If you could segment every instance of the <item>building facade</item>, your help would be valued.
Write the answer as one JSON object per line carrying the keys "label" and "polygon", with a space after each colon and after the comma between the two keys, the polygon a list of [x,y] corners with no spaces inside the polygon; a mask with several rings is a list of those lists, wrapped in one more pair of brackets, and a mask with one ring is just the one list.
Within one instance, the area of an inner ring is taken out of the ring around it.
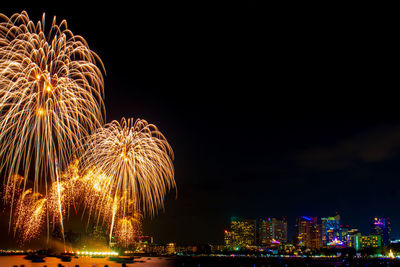
{"label": "building facade", "polygon": [[302,216],[297,219],[296,230],[297,230],[296,237],[298,246],[313,250],[322,248],[323,244],[322,235],[323,237],[323,232],[322,225],[317,223],[317,217],[312,217]]}
{"label": "building facade", "polygon": [[366,236],[361,236],[360,241],[360,247],[361,249],[370,248],[378,248],[382,246],[382,237],[379,235],[370,235]]}
{"label": "building facade", "polygon": [[382,240],[382,245],[384,245],[386,246],[390,244],[390,236],[391,230],[390,219],[386,217],[387,218],[379,218],[375,217],[372,223],[371,228],[371,235],[377,235],[381,236]]}
{"label": "building facade", "polygon": [[337,240],[342,241],[341,229],[340,224],[340,216],[341,215],[337,214],[335,216],[329,217],[321,218],[323,233],[322,240],[323,238],[323,245],[326,246],[334,242],[339,241]]}
{"label": "building facade", "polygon": [[287,240],[287,221],[284,219],[280,220],[275,218],[269,218],[265,219],[260,219],[259,224],[259,244],[263,246],[269,246],[273,244],[280,243],[285,243]]}
{"label": "building facade", "polygon": [[346,231],[343,231],[342,229],[342,239],[344,243],[345,245],[346,243],[346,247],[351,247],[356,249],[356,251],[360,250],[361,234],[358,229],[346,229]]}
{"label": "building facade", "polygon": [[236,250],[245,249],[251,246],[256,246],[256,220],[245,219],[236,217],[231,217],[230,230],[225,230],[225,244],[228,249],[232,250]]}

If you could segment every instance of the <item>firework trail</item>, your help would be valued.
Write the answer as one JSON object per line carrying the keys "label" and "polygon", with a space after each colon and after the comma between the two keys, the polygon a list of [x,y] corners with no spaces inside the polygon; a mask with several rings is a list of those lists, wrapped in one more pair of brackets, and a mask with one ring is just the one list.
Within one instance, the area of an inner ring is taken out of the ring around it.
{"label": "firework trail", "polygon": [[[99,216],[110,218],[110,239],[115,225],[120,230],[119,221],[133,215],[129,213],[140,210],[152,216],[164,205],[164,201],[167,191],[175,187],[174,173],[172,161],[173,157],[173,151],[165,138],[155,125],[149,124],[144,120],[139,119],[134,122],[131,118],[127,120],[123,118],[121,122],[113,121],[98,129],[89,137],[85,147],[86,151],[82,159],[83,168],[88,170],[90,179],[85,180],[90,189],[85,191],[85,198],[88,202],[87,208]],[[123,221],[126,229],[130,229],[127,222]],[[98,201],[89,201],[94,198]],[[93,206],[89,203],[98,203]]]}
{"label": "firework trail", "polygon": [[23,177],[17,175],[13,176],[15,186],[11,188],[6,188],[5,193],[3,197],[5,201],[10,202],[11,198],[9,195],[14,193],[14,198],[17,199],[13,216],[13,222],[14,236],[18,236],[21,244],[26,242],[39,235],[42,231],[43,225],[46,221],[46,214],[52,215],[47,219],[49,224],[56,226],[59,222],[66,214],[66,210],[71,203],[73,191],[73,181],[72,179],[61,182],[53,182],[46,197],[41,194],[33,192],[32,188],[22,191],[21,185],[22,183]]}
{"label": "firework trail", "polygon": [[[76,214],[80,204],[89,216],[110,227],[110,240],[114,231],[118,242],[124,246],[133,241],[127,239],[140,233],[142,213],[152,216],[163,206],[167,191],[176,188],[174,177],[173,161],[173,151],[164,136],[158,131],[157,127],[142,120],[124,119],[120,122],[114,121],[102,126],[104,117],[102,62],[96,54],[90,50],[85,40],[69,31],[65,20],[57,25],[54,18],[49,30],[45,33],[44,24],[45,18],[35,24],[29,18],[26,12],[6,17],[0,13],[0,144],[0,171],[6,175],[4,200],[16,209],[14,231],[22,233],[22,240],[26,241],[39,233],[46,213],[52,217],[47,219],[48,225],[59,223],[63,233],[63,218],[68,215],[72,205]],[[18,175],[19,173],[26,177],[32,176],[33,188],[25,190],[27,180]],[[38,192],[44,190],[44,196]]]}
{"label": "firework trail", "polygon": [[[13,186],[13,175],[22,171],[24,177],[29,177],[29,172],[34,172],[33,179],[33,193],[37,193],[41,187],[47,188],[48,181],[60,183],[59,170],[63,170],[72,159],[74,151],[80,151],[83,138],[91,133],[96,128],[102,125],[104,113],[103,94],[103,79],[101,71],[104,67],[98,56],[90,50],[84,38],[72,34],[64,19],[58,26],[54,18],[49,30],[46,34],[44,27],[45,16],[37,24],[30,20],[27,13],[25,11],[13,15],[9,18],[0,13],[0,141],[2,145],[0,149],[1,170],[7,176],[6,187]],[[61,193],[58,189],[58,212],[61,218],[60,222],[62,225],[61,198]],[[11,208],[13,205],[15,192],[11,196]]]}
{"label": "firework trail", "polygon": [[114,236],[118,245],[119,245],[126,248],[130,245],[134,243],[136,238],[140,236],[142,234],[141,231],[142,219],[139,213],[137,215],[124,217],[118,219],[114,233]]}
{"label": "firework trail", "polygon": [[41,194],[32,192],[32,189],[28,189],[21,194],[17,202],[14,217],[14,235],[19,234],[21,243],[24,243],[30,240],[40,234],[45,219],[47,199],[42,196]]}
{"label": "firework trail", "polygon": [[3,195],[3,199],[6,205],[7,204],[11,204],[15,196],[19,196],[22,192],[21,186],[22,182],[25,179],[21,176],[16,174],[10,177],[9,180],[10,181],[4,189]]}

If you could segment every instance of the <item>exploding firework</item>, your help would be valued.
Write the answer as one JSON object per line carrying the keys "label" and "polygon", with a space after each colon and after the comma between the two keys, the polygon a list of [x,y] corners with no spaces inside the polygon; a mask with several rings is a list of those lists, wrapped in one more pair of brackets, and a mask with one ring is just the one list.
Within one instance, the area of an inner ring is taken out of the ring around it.
{"label": "exploding firework", "polygon": [[[81,204],[90,218],[95,218],[110,229],[110,242],[113,232],[119,245],[127,247],[141,232],[142,214],[154,215],[163,206],[167,191],[176,188],[174,177],[173,161],[173,151],[165,138],[155,125],[149,124],[144,120],[122,119],[121,123],[114,121],[102,126],[104,117],[102,62],[96,54],[90,50],[86,42],[82,37],[74,35],[68,30],[66,20],[57,25],[54,18],[47,35],[44,29],[44,17],[36,24],[30,20],[26,12],[8,17],[0,14],[0,141],[0,170],[6,177],[4,200],[14,208],[14,231],[20,235],[24,243],[40,233],[43,223],[54,224],[59,223],[63,232],[63,220],[73,206],[76,215]],[[27,180],[18,175],[20,172],[26,177],[33,176],[33,187],[25,191]]]}
{"label": "exploding firework", "polygon": [[15,197],[15,196],[19,196],[22,192],[21,186],[22,182],[25,179],[21,176],[16,174],[10,177],[10,181],[4,189],[3,195],[3,199],[6,204],[11,204],[11,203]]}
{"label": "exploding firework", "polygon": [[175,188],[174,172],[172,163],[173,157],[173,151],[164,136],[158,130],[156,126],[139,119],[134,122],[131,118],[127,120],[123,118],[121,122],[113,121],[98,129],[89,137],[85,147],[86,151],[82,160],[83,168],[87,170],[84,184],[88,187],[84,191],[84,199],[89,200],[86,206],[91,214],[96,214],[98,220],[103,216],[103,223],[107,224],[110,230],[109,234],[110,242],[115,228],[115,234],[119,243],[124,246],[132,242],[131,238],[136,237],[141,228],[137,214],[142,211],[153,216],[164,204],[164,199],[168,190]]}
{"label": "exploding firework", "polygon": [[141,228],[142,218],[139,212],[133,216],[121,217],[123,218],[118,219],[116,225],[114,233],[114,236],[118,245],[119,245],[126,248],[133,244],[134,243],[136,238],[138,238],[141,234]]}
{"label": "exploding firework", "polygon": [[[98,56],[90,50],[84,38],[75,35],[68,29],[65,19],[58,26],[54,18],[47,35],[44,30],[45,15],[40,22],[35,23],[29,19],[28,15],[25,11],[13,15],[9,18],[4,15],[0,14],[0,139],[2,145],[0,149],[1,170],[5,173],[7,180],[6,187],[13,187],[13,175],[22,171],[24,177],[29,177],[29,172],[33,173],[33,192],[39,192],[39,187],[47,188],[48,178],[53,182],[59,182],[59,170],[63,170],[72,159],[75,152],[81,147],[83,138],[90,134],[94,129],[102,125],[104,112],[103,95],[103,78],[100,70],[104,68]],[[60,216],[62,215],[60,193],[61,187],[57,185],[58,204],[57,208]],[[11,196],[12,207],[15,193],[6,193]]]}
{"label": "exploding firework", "polygon": [[83,166],[99,173],[97,182],[97,186],[102,193],[105,199],[120,200],[120,209],[128,211],[130,203],[135,203],[135,209],[140,210],[153,216],[158,209],[163,207],[165,196],[168,190],[175,188],[174,173],[172,161],[173,155],[172,149],[163,135],[158,130],[156,126],[139,119],[134,122],[132,119],[122,119],[121,123],[114,121],[96,130],[94,134],[88,139],[86,150],[83,159]]}
{"label": "exploding firework", "polygon": [[[47,221],[54,226],[58,225],[61,215],[64,216],[66,208],[71,197],[71,182],[67,181],[61,182],[53,182],[46,197],[41,194],[33,192],[32,188],[22,191],[21,185],[24,178],[20,176],[13,176],[15,186],[11,189],[6,188],[4,197],[6,201],[10,201],[11,196],[7,197],[7,192],[14,193],[14,198],[16,199],[15,210],[13,217],[13,223],[14,235],[19,237],[20,244],[22,244],[39,235],[43,228],[43,224]],[[44,216],[47,214],[51,214],[53,216]],[[61,209],[62,213],[59,212]]]}
{"label": "exploding firework", "polygon": [[32,189],[28,189],[22,193],[18,199],[16,206],[16,210],[14,216],[14,234],[20,235],[20,241],[23,243],[27,242],[40,233],[45,219],[47,199],[42,196],[41,194],[32,192]]}

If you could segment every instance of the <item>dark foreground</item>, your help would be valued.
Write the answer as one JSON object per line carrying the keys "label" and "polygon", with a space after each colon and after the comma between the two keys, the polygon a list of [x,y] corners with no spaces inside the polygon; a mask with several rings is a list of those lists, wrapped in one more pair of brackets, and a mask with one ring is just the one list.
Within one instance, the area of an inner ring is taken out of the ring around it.
{"label": "dark foreground", "polygon": [[[337,258],[331,259],[326,259],[320,258],[316,259],[306,258],[264,258],[242,257],[182,257],[145,257],[135,258],[133,262],[129,263],[125,263],[125,266],[158,267],[164,266],[171,267],[180,266],[185,267],[189,266],[199,267],[224,266],[257,267],[292,266],[400,266],[400,260],[380,259],[355,259],[350,261]],[[64,262],[60,259],[55,257],[48,257],[44,258],[44,262],[35,262],[25,259],[22,254],[17,256],[0,256],[0,267],[12,267],[16,266],[20,267],[22,265],[26,267],[58,267],[62,266],[67,267],[102,267],[106,266],[111,267],[122,267],[123,265],[114,261],[111,261],[106,258],[94,258],[86,257],[72,258],[70,262]]]}
{"label": "dark foreground", "polygon": [[287,266],[357,266],[400,266],[400,260],[396,259],[393,260],[389,259],[355,259],[350,261],[348,260],[337,258],[332,259],[326,258],[277,258],[263,258],[241,257],[198,257],[200,258],[192,257],[179,257],[176,261],[175,266],[197,266],[201,267],[206,266],[206,267],[211,266],[258,267]]}

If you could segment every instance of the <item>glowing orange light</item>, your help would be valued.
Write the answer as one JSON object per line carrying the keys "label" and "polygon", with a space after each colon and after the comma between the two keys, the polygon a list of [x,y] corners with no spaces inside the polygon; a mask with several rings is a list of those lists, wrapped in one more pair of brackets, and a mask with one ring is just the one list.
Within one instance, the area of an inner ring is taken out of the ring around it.
{"label": "glowing orange light", "polygon": [[[103,91],[104,83],[102,75],[103,65],[100,58],[89,48],[83,37],[75,38],[73,34],[67,27],[66,20],[57,25],[56,19],[44,30],[45,15],[40,22],[31,21],[26,11],[8,17],[0,13],[0,141],[2,148],[0,152],[1,171],[5,178],[5,184],[11,184],[13,174],[23,171],[23,176],[33,182],[33,193],[37,193],[43,184],[59,182],[61,173],[76,154],[79,158],[81,153],[77,147],[83,146],[84,137],[92,133],[103,124],[103,117],[105,112],[103,100]],[[67,193],[55,189],[57,196],[55,204],[48,207],[45,213],[54,214],[52,218],[46,215],[48,227],[50,223],[57,223],[54,216],[58,217],[63,237],[63,203],[68,204],[63,198]],[[13,187],[12,194],[7,195],[12,206],[10,214],[10,227],[19,194],[15,191],[23,189]],[[14,232],[27,231],[23,226],[29,217],[21,217],[13,224],[20,225]],[[37,170],[31,178],[29,174],[30,166],[35,166]],[[45,104],[51,94],[51,104]],[[45,195],[50,193],[46,186]],[[58,94],[53,94],[55,88]],[[55,211],[50,210],[54,207]]]}
{"label": "glowing orange light", "polygon": [[39,116],[43,116],[45,113],[45,109],[43,108],[38,108],[37,113]]}

